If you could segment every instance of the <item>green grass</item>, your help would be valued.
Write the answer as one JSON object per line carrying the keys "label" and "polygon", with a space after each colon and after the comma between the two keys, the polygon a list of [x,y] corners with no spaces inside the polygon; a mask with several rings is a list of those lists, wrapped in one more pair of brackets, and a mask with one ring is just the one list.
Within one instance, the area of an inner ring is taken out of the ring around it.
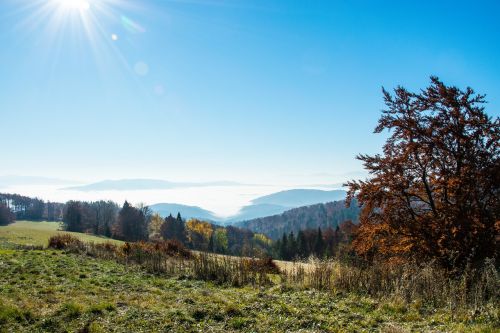
{"label": "green grass", "polygon": [[108,239],[108,238],[79,233],[60,231],[60,223],[56,222],[41,222],[19,221],[7,226],[0,226],[0,247],[9,248],[18,244],[21,245],[47,246],[50,237],[59,233],[67,233],[77,237],[83,241],[92,242],[105,242],[110,241],[116,243],[121,243],[120,241]]}
{"label": "green grass", "polygon": [[476,317],[471,313],[454,313],[446,310],[430,311],[417,306],[402,307],[397,301],[380,302],[369,298],[346,294],[333,294],[311,290],[306,291],[286,290],[279,286],[264,288],[238,288],[218,286],[211,283],[181,278],[170,278],[146,273],[136,266],[126,266],[113,262],[51,250],[32,251],[0,249],[0,332],[76,332],[80,330],[90,332],[228,332],[235,331],[258,332],[282,332],[286,331],[305,332],[429,332],[498,332],[500,328],[498,315],[491,317]]}
{"label": "green grass", "polygon": [[[487,332],[500,332],[500,309],[482,309],[476,312],[467,312],[450,309],[434,309],[418,303],[408,305],[396,299],[379,300],[354,294],[288,289],[279,284],[259,288],[222,286],[185,277],[170,277],[151,274],[136,266],[126,266],[116,262],[53,250],[26,250],[14,249],[13,244],[44,245],[49,237],[58,232],[58,224],[45,222],[19,222],[7,227],[0,227],[0,245],[7,245],[0,249],[0,332],[245,332]],[[75,234],[83,240],[102,241],[107,239],[87,235]]]}

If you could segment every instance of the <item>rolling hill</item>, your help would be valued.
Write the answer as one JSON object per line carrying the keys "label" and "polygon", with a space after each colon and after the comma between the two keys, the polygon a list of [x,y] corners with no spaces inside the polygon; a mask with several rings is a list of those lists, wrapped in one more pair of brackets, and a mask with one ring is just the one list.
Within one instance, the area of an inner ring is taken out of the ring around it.
{"label": "rolling hill", "polygon": [[257,198],[252,200],[250,205],[242,207],[238,213],[225,219],[218,217],[212,212],[196,206],[192,206],[173,203],[160,203],[149,206],[153,211],[158,213],[164,217],[170,214],[175,215],[179,212],[183,218],[195,218],[212,221],[222,225],[230,225],[239,222],[281,214],[291,209],[308,205],[341,200],[345,198],[346,192],[341,190],[335,190],[329,191],[310,189],[293,189],[279,192]]}
{"label": "rolling hill", "polygon": [[313,189],[293,189],[275,193],[257,198],[251,201],[254,204],[269,204],[292,208],[304,206],[321,203],[331,202],[345,199],[346,192],[342,190],[333,190],[329,191]]}
{"label": "rolling hill", "polygon": [[213,221],[217,221],[218,217],[212,212],[196,206],[183,205],[179,204],[171,203],[160,203],[149,206],[152,211],[157,213],[164,217],[168,216],[170,214],[175,217],[179,212],[184,219],[196,218],[203,220]]}
{"label": "rolling hill", "polygon": [[252,200],[250,205],[244,207],[235,215],[222,222],[229,224],[234,224],[238,222],[271,216],[281,214],[288,210],[304,206],[335,201],[344,199],[346,195],[346,192],[342,190],[333,190],[329,191],[312,189],[294,189],[277,192],[257,198]]}
{"label": "rolling hill", "polygon": [[323,204],[323,203],[296,208],[286,211],[282,214],[254,219],[235,223],[235,226],[249,229],[254,232],[258,233],[262,233],[273,239],[278,239],[284,232],[288,233],[292,231],[296,233],[300,230],[322,227],[322,229],[330,227],[334,228],[341,223],[347,220],[357,223],[360,209],[354,202],[350,207],[346,208],[344,201],[337,201]]}

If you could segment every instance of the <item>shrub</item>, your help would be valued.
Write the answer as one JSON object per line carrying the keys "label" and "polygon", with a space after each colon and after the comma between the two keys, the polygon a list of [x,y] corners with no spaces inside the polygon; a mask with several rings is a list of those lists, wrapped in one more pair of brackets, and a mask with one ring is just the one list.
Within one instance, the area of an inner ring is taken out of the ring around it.
{"label": "shrub", "polygon": [[279,268],[278,267],[271,257],[263,257],[265,258],[251,259],[243,258],[242,261],[245,266],[245,269],[256,272],[264,273],[269,274],[279,274],[280,272]]}
{"label": "shrub", "polygon": [[48,246],[49,248],[58,249],[66,249],[72,251],[77,251],[77,252],[83,249],[84,248],[84,244],[77,238],[71,235],[67,234],[56,234],[58,235],[51,236],[49,239]]}

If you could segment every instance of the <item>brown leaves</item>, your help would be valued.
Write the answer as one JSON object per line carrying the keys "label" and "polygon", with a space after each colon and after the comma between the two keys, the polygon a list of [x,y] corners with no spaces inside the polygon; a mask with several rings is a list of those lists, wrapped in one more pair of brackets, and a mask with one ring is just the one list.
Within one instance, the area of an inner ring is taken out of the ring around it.
{"label": "brown leaves", "polygon": [[391,133],[383,148],[383,155],[358,155],[372,178],[365,181],[352,181],[347,183],[349,190],[347,199],[348,205],[355,197],[363,207],[360,219],[361,223],[354,245],[357,252],[366,257],[390,258],[411,256],[421,260],[436,259],[444,266],[454,266],[495,256],[496,240],[499,236],[498,219],[500,208],[499,200],[500,148],[498,141],[500,137],[499,119],[492,120],[483,112],[484,95],[477,95],[470,87],[464,91],[452,86],[447,86],[435,77],[431,77],[431,85],[419,94],[409,92],[401,87],[396,88],[393,95],[383,90],[386,105],[375,132],[379,133],[386,129]]}

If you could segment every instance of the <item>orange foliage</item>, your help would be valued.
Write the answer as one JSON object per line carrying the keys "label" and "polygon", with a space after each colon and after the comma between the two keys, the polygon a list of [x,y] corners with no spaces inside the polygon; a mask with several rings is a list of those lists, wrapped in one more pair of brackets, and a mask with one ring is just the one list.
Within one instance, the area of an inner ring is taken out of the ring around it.
{"label": "orange foliage", "polygon": [[394,96],[384,90],[386,107],[375,132],[390,131],[390,135],[383,148],[383,155],[358,155],[371,176],[367,181],[349,181],[348,205],[354,197],[362,207],[359,230],[352,245],[358,253],[369,259],[414,258],[420,260],[436,259],[443,266],[451,268],[497,256],[499,232],[498,222],[500,209],[499,191],[500,183],[500,122],[498,118],[493,120],[484,113],[484,96],[475,94],[471,87],[464,90],[447,86],[433,76],[430,86],[419,94],[412,93],[401,87],[396,88]]}

